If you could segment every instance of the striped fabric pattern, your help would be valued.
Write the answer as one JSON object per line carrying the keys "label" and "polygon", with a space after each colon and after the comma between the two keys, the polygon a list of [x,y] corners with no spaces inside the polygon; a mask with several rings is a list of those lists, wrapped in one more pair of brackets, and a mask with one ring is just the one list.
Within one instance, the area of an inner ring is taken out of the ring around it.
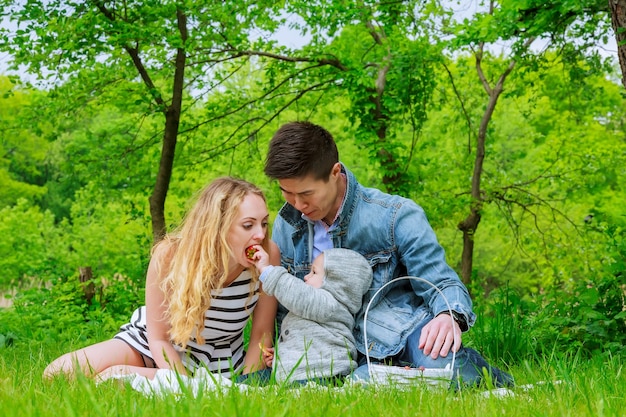
{"label": "striped fabric pattern", "polygon": [[[190,340],[185,350],[175,346],[180,355],[184,365],[192,374],[197,368],[205,367],[209,372],[218,373],[225,377],[231,376],[232,371],[237,372],[242,368],[245,354],[244,347],[243,330],[258,300],[259,292],[259,282],[254,287],[254,292],[251,297],[252,277],[246,269],[240,276],[227,287],[219,291],[212,291],[211,307],[206,313],[202,335],[205,339],[205,344],[201,345],[196,343],[195,339]],[[115,337],[124,341],[141,354],[147,367],[156,367],[148,346],[146,326],[146,309],[143,305],[134,312],[129,323],[121,326],[120,331]]]}

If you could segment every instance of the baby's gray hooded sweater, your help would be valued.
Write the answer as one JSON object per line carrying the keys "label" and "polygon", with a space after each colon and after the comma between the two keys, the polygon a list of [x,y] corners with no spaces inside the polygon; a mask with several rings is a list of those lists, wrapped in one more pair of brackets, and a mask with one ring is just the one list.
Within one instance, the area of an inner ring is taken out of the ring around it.
{"label": "baby's gray hooded sweater", "polygon": [[281,324],[281,334],[278,341],[273,365],[277,381],[294,381],[342,375],[346,375],[356,368],[356,353],[355,340],[353,335],[354,317],[361,307],[363,294],[369,289],[372,279],[372,270],[366,259],[355,251],[339,248],[324,250],[324,284],[319,288],[314,288],[298,278],[289,274],[284,267],[273,267],[263,279],[263,289],[267,294],[275,296],[289,311]]}

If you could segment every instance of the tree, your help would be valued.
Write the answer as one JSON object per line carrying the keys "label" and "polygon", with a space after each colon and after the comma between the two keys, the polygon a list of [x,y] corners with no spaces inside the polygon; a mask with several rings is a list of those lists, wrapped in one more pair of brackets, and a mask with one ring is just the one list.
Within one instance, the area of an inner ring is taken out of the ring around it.
{"label": "tree", "polygon": [[[598,5],[598,1],[592,0],[585,2],[519,2],[513,1],[500,4],[490,0],[485,11],[479,12],[454,28],[455,36],[451,43],[454,50],[468,46],[474,55],[476,74],[487,95],[487,101],[479,123],[474,123],[467,117],[468,129],[475,138],[475,156],[470,188],[471,198],[468,216],[457,225],[463,234],[463,251],[461,265],[461,275],[464,282],[469,284],[472,276],[475,238],[475,234],[481,219],[482,207],[489,199],[482,189],[481,183],[484,172],[485,145],[489,137],[489,127],[499,98],[504,90],[504,82],[521,62],[527,65],[537,65],[542,54],[541,50],[535,54],[530,48],[538,37],[549,38],[549,47],[561,47],[564,53],[569,53],[572,64],[576,66],[576,59],[581,51],[585,51],[590,47],[589,38],[598,28],[593,24],[600,20],[604,9]],[[489,76],[486,71],[484,59],[488,46],[497,42],[509,43],[508,56],[502,69],[494,68]],[[582,42],[581,47],[569,47],[567,41],[572,36]]]}
{"label": "tree", "polygon": [[233,41],[245,41],[250,28],[272,29],[277,24],[269,18],[278,5],[274,2],[243,1],[235,2],[162,2],[66,1],[28,2],[1,0],[2,15],[17,24],[17,30],[13,32],[3,29],[0,33],[0,49],[14,54],[13,67],[24,66],[27,71],[48,80],[50,89],[72,83],[77,89],[67,98],[79,106],[125,79],[141,79],[146,113],[157,113],[163,117],[162,146],[153,188],[149,199],[154,240],[159,240],[166,231],[164,207],[172,172],[182,114],[194,99],[189,96],[191,91],[202,91],[216,87],[208,75],[218,63],[211,58],[212,50],[222,48],[224,36]]}
{"label": "tree", "polygon": [[[283,12],[290,15],[290,28],[309,40],[303,47],[291,48],[261,41],[249,45],[226,38],[224,50],[219,51],[223,61],[234,62],[241,57],[254,57],[254,66],[264,73],[262,90],[252,97],[246,95],[246,100],[236,99],[228,101],[232,109],[229,115],[241,110],[250,111],[250,105],[270,110],[267,118],[248,134],[254,135],[284,109],[298,105],[305,95],[317,97],[320,106],[339,97],[348,97],[351,105],[347,108],[346,115],[357,127],[356,140],[369,156],[371,161],[380,167],[383,187],[390,191],[408,195],[412,181],[405,174],[412,157],[415,143],[407,147],[398,135],[403,135],[405,122],[411,125],[414,142],[419,135],[420,127],[426,116],[426,108],[434,87],[433,65],[441,58],[438,46],[428,35],[428,24],[424,23],[425,17],[432,4],[415,1],[391,2],[357,1],[345,3],[329,1],[289,1]],[[308,118],[314,118],[319,109],[311,108],[306,111]],[[223,79],[231,77],[232,71],[217,76]],[[224,114],[222,109],[215,114]]]}
{"label": "tree", "polygon": [[[295,108],[301,118],[316,119],[325,115],[320,108],[339,97],[349,100],[344,113],[356,127],[349,132],[368,156],[368,162],[381,169],[381,185],[389,191],[409,195],[420,180],[408,175],[435,86],[435,70],[443,58],[443,39],[451,39],[449,58],[463,51],[473,52],[477,77],[487,96],[480,122],[467,115],[467,129],[475,150],[472,178],[468,193],[472,196],[467,215],[459,224],[466,243],[461,274],[467,283],[471,279],[474,238],[487,197],[482,186],[484,161],[491,134],[491,121],[508,79],[519,69],[540,65],[542,53],[529,49],[535,38],[548,38],[550,46],[560,49],[567,62],[577,63],[580,50],[586,50],[604,26],[596,24],[607,18],[606,5],[594,0],[489,2],[490,7],[458,24],[451,24],[450,10],[444,10],[438,1],[379,2],[368,0],[341,2],[327,0],[276,2],[177,2],[51,1],[42,3],[0,0],[3,14],[18,23],[15,33],[2,32],[0,48],[15,52],[15,65],[25,65],[28,70],[49,78],[56,93],[63,92],[64,102],[81,105],[100,97],[141,106],[146,117],[161,117],[161,150],[150,201],[154,240],[158,240],[166,230],[164,207],[177,153],[188,145],[198,152],[185,154],[191,164],[203,162],[244,145],[256,146],[284,112]],[[286,26],[302,35],[307,43],[293,48],[278,44],[271,36],[277,28]],[[487,68],[487,63],[503,63],[490,57],[490,46],[502,41],[508,46],[504,67]],[[213,140],[202,138],[200,132],[220,132],[220,137]],[[249,74],[250,84],[235,84]],[[227,120],[238,122],[226,130]],[[448,31],[439,37],[434,28]],[[127,90],[115,89],[124,83]]]}

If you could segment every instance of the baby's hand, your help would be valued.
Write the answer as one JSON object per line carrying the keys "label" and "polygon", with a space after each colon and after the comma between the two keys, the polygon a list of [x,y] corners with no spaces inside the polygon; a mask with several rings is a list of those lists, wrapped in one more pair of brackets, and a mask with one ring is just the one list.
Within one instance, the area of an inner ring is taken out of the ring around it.
{"label": "baby's hand", "polygon": [[252,245],[246,249],[246,255],[250,262],[254,264],[259,272],[260,274],[269,264],[269,256],[267,252],[263,248],[261,245]]}
{"label": "baby's hand", "polygon": [[261,349],[262,353],[262,358],[264,363],[266,367],[271,368],[273,363],[274,353],[274,348],[272,347],[267,348],[260,343],[259,344],[259,348]]}

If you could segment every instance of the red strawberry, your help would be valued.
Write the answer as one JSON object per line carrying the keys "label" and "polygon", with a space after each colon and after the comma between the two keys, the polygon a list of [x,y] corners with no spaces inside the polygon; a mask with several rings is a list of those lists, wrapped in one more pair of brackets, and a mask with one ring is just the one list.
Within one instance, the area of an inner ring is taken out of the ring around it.
{"label": "red strawberry", "polygon": [[248,246],[250,247],[246,248],[246,257],[251,260],[252,260],[255,254],[258,250],[252,246]]}

